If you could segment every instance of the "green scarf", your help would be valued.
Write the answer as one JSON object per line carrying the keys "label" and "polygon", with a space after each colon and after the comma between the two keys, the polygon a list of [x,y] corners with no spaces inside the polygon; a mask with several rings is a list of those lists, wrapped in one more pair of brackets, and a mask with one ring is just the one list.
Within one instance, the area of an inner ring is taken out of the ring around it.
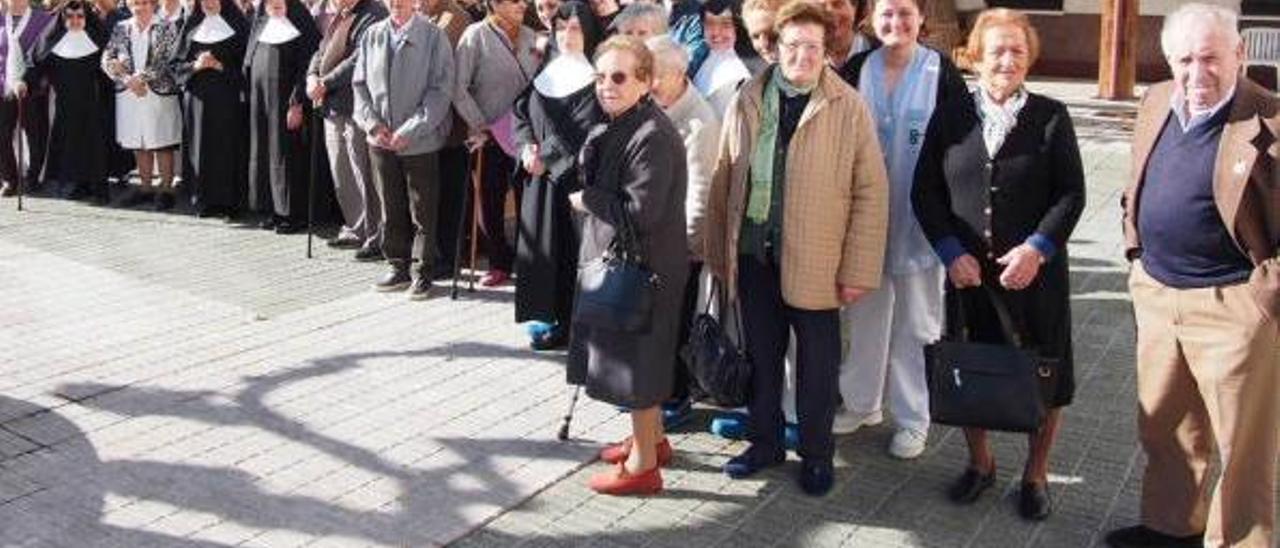
{"label": "green scarf", "polygon": [[775,146],[778,135],[779,117],[779,91],[789,98],[810,93],[816,87],[816,83],[807,87],[798,87],[787,81],[778,68],[774,67],[763,91],[760,130],[751,161],[750,180],[750,192],[746,216],[754,223],[761,224],[768,222],[774,179]]}

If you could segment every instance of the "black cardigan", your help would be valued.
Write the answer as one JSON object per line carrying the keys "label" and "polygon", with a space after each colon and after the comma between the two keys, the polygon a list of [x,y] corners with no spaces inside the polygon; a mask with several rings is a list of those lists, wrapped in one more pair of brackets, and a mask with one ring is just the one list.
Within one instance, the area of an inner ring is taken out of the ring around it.
{"label": "black cardigan", "polygon": [[981,122],[973,97],[967,94],[937,107],[931,119],[917,166],[912,196],[916,217],[933,247],[943,252],[950,238],[979,260],[985,270],[996,268],[991,262],[1037,233],[1047,238],[1059,253],[1049,258],[1051,263],[1062,257],[1068,238],[1083,210],[1085,182],[1082,163],[1072,122],[1064,103],[1031,93],[1010,134],[994,159],[990,159],[983,139]]}
{"label": "black cardigan", "polygon": [[[938,107],[952,99],[969,93],[961,72],[946,54],[939,52],[941,59],[941,70],[936,103]],[[862,69],[871,53],[880,47],[858,53],[836,71],[841,78],[856,89],[858,85]],[[919,47],[937,51],[923,45]]]}

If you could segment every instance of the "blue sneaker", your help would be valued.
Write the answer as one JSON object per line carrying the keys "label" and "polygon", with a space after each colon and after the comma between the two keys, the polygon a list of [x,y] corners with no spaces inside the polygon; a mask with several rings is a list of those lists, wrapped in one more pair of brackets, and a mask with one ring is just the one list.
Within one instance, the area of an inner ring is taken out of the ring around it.
{"label": "blue sneaker", "polygon": [[662,404],[662,414],[663,426],[665,431],[671,431],[687,423],[692,417],[692,401],[688,398],[676,401],[669,401]]}
{"label": "blue sneaker", "polygon": [[737,456],[732,458],[724,464],[723,469],[728,476],[734,479],[740,479],[748,477],[764,469],[782,464],[786,459],[785,451],[779,451],[772,455],[764,455],[762,450],[753,445]]}
{"label": "blue sneaker", "polygon": [[795,451],[799,448],[800,437],[798,425],[794,423],[785,423],[784,434],[784,446],[787,450]]}
{"label": "blue sneaker", "polygon": [[740,412],[726,412],[720,414],[713,418],[710,427],[710,431],[715,435],[726,439],[735,440],[745,439],[747,432],[747,426],[748,414]]}
{"label": "blue sneaker", "polygon": [[525,329],[527,334],[531,340],[537,340],[542,339],[545,335],[551,331],[554,326],[553,324],[545,322],[533,320],[525,323]]}

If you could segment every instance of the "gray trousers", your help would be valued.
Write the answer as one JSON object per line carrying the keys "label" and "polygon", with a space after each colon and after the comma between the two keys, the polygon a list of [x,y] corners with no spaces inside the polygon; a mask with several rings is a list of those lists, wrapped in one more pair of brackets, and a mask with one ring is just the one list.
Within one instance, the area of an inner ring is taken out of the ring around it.
{"label": "gray trousers", "polygon": [[410,259],[418,261],[415,274],[429,276],[437,258],[435,237],[440,195],[438,156],[435,152],[401,157],[393,152],[372,147],[370,154],[375,180],[382,205],[382,253],[391,264],[408,263]]}
{"label": "gray trousers", "polygon": [[371,178],[370,156],[366,135],[349,116],[333,115],[324,120],[325,142],[329,165],[333,178],[336,197],[344,219],[343,234],[353,236],[367,246],[380,246],[382,241],[381,226],[381,201]]}

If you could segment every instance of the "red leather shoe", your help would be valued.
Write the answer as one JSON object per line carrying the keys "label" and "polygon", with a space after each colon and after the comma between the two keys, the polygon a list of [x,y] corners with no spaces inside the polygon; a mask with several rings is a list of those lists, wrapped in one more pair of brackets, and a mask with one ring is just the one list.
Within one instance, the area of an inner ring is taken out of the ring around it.
{"label": "red leather shoe", "polygon": [[[623,440],[606,446],[599,452],[599,458],[604,462],[612,464],[617,464],[625,461],[630,455],[633,443],[633,437],[629,436]],[[673,457],[673,449],[668,440],[665,436],[657,447],[657,458],[659,466],[665,466],[669,465]]]}
{"label": "red leather shoe", "polygon": [[511,277],[509,273],[503,270],[497,269],[491,269],[482,277],[479,283],[484,287],[495,287],[500,286],[508,282]]}
{"label": "red leather shoe", "polygon": [[638,495],[655,494],[661,492],[663,488],[663,482],[660,471],[661,466],[655,466],[647,471],[636,474],[632,474],[627,471],[624,464],[620,463],[609,471],[598,474],[592,477],[589,482],[589,487],[597,493],[611,495]]}

